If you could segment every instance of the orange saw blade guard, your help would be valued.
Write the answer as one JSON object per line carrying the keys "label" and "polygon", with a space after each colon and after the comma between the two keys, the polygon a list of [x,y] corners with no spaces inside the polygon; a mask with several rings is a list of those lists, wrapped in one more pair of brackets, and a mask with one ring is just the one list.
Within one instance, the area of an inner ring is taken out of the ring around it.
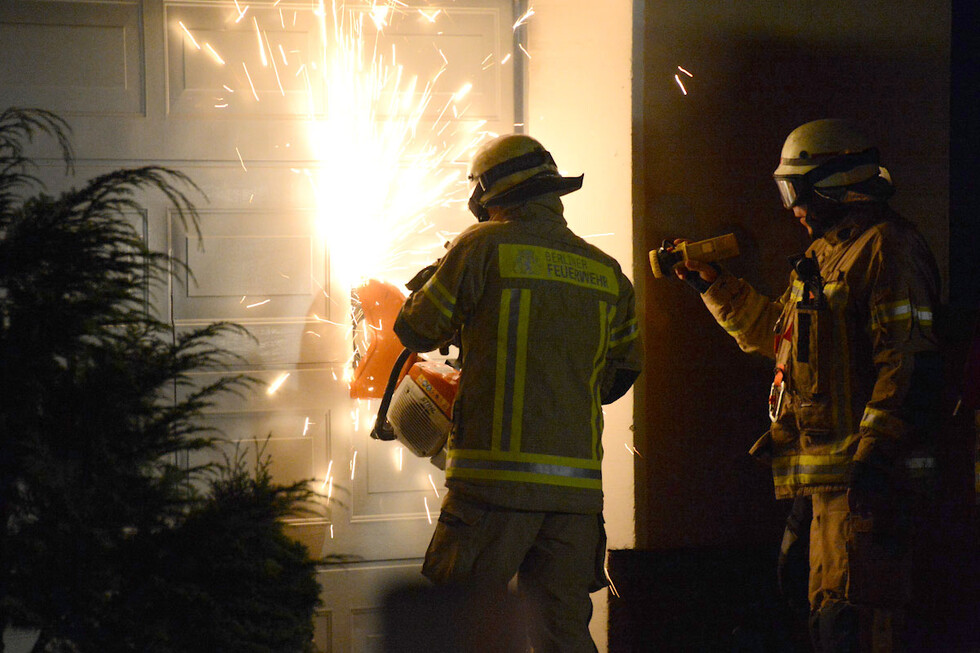
{"label": "orange saw blade guard", "polygon": [[[404,347],[393,331],[394,322],[405,300],[404,296],[394,284],[371,279],[351,292],[352,316],[354,328],[354,371],[350,386],[350,397],[357,399],[383,398],[387,380],[396,361]],[[405,364],[410,368],[417,358],[414,354]]]}

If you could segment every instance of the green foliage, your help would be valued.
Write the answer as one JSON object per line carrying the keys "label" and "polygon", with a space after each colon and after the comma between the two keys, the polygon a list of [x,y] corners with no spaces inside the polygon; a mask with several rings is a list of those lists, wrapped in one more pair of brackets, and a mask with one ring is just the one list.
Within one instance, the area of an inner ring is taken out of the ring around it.
{"label": "green foliage", "polygon": [[[300,486],[280,487],[271,482],[266,461],[251,476],[238,460],[211,482],[209,497],[196,491],[208,470],[186,465],[188,455],[214,446],[217,434],[202,425],[202,415],[223,393],[248,391],[251,380],[229,372],[238,359],[214,343],[219,335],[245,333],[239,326],[220,322],[176,336],[172,325],[154,316],[147,306],[150,293],[168,282],[179,262],[149,249],[130,221],[142,211],[136,199],[144,191],[162,192],[186,227],[197,229],[198,215],[187,193],[200,190],[181,172],[154,166],[112,171],[53,198],[43,193],[25,151],[36,134],[47,134],[57,141],[68,171],[73,167],[68,126],[54,114],[36,109],[9,109],[0,114],[0,408],[0,629],[9,624],[41,629],[38,650],[196,650],[187,639],[206,631],[218,642],[224,629],[240,633],[240,644],[208,650],[301,651],[310,637],[309,627],[283,620],[284,636],[263,610],[290,610],[290,618],[309,622],[316,596],[312,565],[303,547],[285,538],[279,519],[306,495]],[[183,592],[189,593],[191,608],[164,623],[148,621],[157,636],[139,630],[148,610],[170,611]],[[229,570],[252,585],[237,587],[214,575]],[[201,386],[204,372],[225,372]],[[250,603],[230,603],[230,590]],[[257,637],[257,624],[276,631]],[[182,570],[169,584],[172,569]],[[221,604],[219,613],[205,607]]]}
{"label": "green foliage", "polygon": [[[142,538],[135,548],[129,582],[122,588],[114,616],[118,624],[110,629],[116,637],[125,632],[133,650],[189,652],[235,651],[248,652],[311,650],[312,618],[320,590],[315,579],[315,566],[303,545],[289,538],[282,530],[280,519],[295,512],[297,505],[314,495],[305,482],[283,487],[272,483],[268,457],[261,458],[254,471],[248,470],[241,455],[212,478],[210,498],[177,527],[160,537]],[[112,645],[111,641],[94,641],[96,651]]]}

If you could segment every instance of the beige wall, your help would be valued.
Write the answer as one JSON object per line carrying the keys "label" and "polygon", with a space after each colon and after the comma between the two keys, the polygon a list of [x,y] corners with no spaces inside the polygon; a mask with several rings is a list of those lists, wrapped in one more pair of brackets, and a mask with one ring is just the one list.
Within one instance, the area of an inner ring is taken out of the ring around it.
{"label": "beige wall", "polygon": [[[562,172],[572,175],[585,174],[584,189],[564,198],[569,226],[577,233],[618,259],[631,280],[633,251],[631,185],[631,88],[632,0],[608,0],[600,4],[586,0],[535,0],[528,28],[528,78],[527,133],[542,141],[552,152]],[[625,548],[634,546],[633,456],[626,448],[633,445],[632,420],[632,392],[605,410],[603,482],[606,496],[605,518],[610,548]],[[593,595],[596,610],[591,628],[600,650],[606,650],[607,596],[605,591]]]}

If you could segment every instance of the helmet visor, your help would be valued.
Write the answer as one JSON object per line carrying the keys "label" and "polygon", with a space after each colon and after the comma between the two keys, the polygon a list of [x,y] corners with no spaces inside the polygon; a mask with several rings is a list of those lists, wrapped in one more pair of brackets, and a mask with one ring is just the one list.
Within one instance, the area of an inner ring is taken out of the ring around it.
{"label": "helmet visor", "polygon": [[776,177],[775,179],[784,207],[789,209],[797,205],[801,200],[804,181],[799,177]]}

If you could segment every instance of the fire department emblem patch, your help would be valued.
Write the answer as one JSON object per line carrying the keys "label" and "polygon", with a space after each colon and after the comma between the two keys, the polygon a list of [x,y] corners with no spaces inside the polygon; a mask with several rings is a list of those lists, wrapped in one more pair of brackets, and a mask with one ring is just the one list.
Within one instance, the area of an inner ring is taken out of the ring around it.
{"label": "fire department emblem patch", "polygon": [[519,274],[524,275],[532,274],[537,271],[539,267],[536,255],[532,249],[521,249],[515,258],[513,263],[514,271]]}

